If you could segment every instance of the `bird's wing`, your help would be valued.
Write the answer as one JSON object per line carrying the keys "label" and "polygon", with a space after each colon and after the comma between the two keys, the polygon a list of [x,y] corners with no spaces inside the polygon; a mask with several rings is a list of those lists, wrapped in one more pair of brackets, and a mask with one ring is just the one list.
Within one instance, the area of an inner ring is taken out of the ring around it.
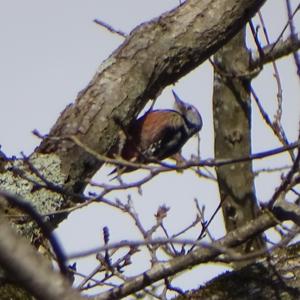
{"label": "bird's wing", "polygon": [[142,124],[140,132],[139,131],[141,144],[140,145],[141,151],[146,157],[159,159],[163,159],[177,152],[181,147],[183,143],[184,135],[183,128],[184,130],[184,120],[180,114],[174,111],[169,111],[154,111],[144,116],[141,120]]}
{"label": "bird's wing", "polygon": [[[137,162],[145,162],[149,159],[154,158],[160,160],[168,157],[178,152],[183,144],[186,140],[181,129],[184,128],[184,121],[180,114],[175,111],[169,110],[164,111],[151,111],[134,122],[132,127],[128,131],[129,136],[127,141],[124,146],[122,153],[122,157],[127,160]],[[125,172],[129,172],[136,169],[133,167],[116,167],[109,175],[117,172],[118,174],[116,177]]]}

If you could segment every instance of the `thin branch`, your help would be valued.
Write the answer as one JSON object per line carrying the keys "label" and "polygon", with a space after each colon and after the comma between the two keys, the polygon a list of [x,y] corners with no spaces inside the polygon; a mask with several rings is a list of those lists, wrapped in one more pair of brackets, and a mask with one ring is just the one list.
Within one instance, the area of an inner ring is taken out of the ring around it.
{"label": "thin branch", "polygon": [[99,25],[103,27],[109,31],[122,37],[125,38],[127,37],[127,34],[124,32],[120,30],[115,29],[110,25],[105,22],[98,19],[95,19],[94,22]]}
{"label": "thin branch", "polygon": [[[271,50],[271,52],[274,47],[275,49],[276,44],[280,41],[284,33],[288,27],[290,22],[290,18],[286,23],[282,30],[277,39],[273,45]],[[291,16],[291,18],[293,18],[300,8],[300,3],[296,8]]]}
{"label": "thin branch", "polygon": [[[270,127],[274,134],[283,145],[289,145],[289,143],[282,127],[280,123],[281,113],[281,106],[280,99],[278,99],[278,107],[280,107],[278,110],[277,116],[275,116],[275,120],[273,123],[270,119],[269,116],[264,109],[257,95],[252,86],[251,85],[250,90],[250,91],[253,97],[264,120],[269,127]],[[294,160],[294,154],[291,149],[289,152],[292,160]]]}
{"label": "thin branch", "polygon": [[58,211],[49,212],[45,214],[41,216],[51,216],[59,214],[69,213],[86,206],[94,202],[99,202],[107,204],[116,208],[119,208],[117,204],[105,198],[104,195],[112,191],[139,187],[141,185],[160,173],[191,168],[192,167],[213,167],[227,165],[252,160],[261,159],[292,150],[300,146],[300,142],[298,141],[290,144],[291,145],[284,146],[261,152],[253,154],[247,157],[243,157],[234,159],[222,159],[216,160],[212,159],[208,159],[197,161],[190,161],[185,163],[184,165],[178,166],[171,165],[164,163],[164,167],[151,167],[151,172],[149,175],[142,179],[133,183],[117,185],[107,185],[92,183],[93,186],[103,187],[105,190],[98,196],[93,195],[91,196],[86,196],[83,194],[75,194],[57,184],[53,184],[49,185],[40,183],[26,176],[23,171],[16,168],[11,168],[10,170],[19,176],[37,185],[38,188],[43,188],[72,197],[79,199],[82,203],[70,208],[62,209]]}
{"label": "thin branch", "polygon": [[296,225],[300,226],[300,207],[296,204],[292,203],[288,203],[288,202],[283,200],[283,198],[277,200],[275,207],[274,205],[273,211],[276,215],[276,217],[280,220],[284,220],[288,219],[294,222]]}
{"label": "thin branch", "polygon": [[[257,218],[244,226],[227,234],[225,237],[208,245],[201,243],[205,247],[201,246],[194,251],[182,256],[176,258],[164,263],[158,263],[149,270],[140,275],[137,276],[128,281],[118,288],[115,288],[103,293],[95,298],[95,300],[115,299],[119,299],[132,293],[144,288],[146,285],[175,274],[185,269],[214,259],[221,253],[219,247],[224,248],[228,251],[230,247],[236,246],[246,241],[250,237],[271,227],[277,224],[276,222],[269,212],[261,215]],[[236,258],[240,257],[243,255],[236,254]],[[206,248],[207,245],[210,248]]]}
{"label": "thin branch", "polygon": [[269,209],[272,209],[275,203],[282,193],[286,193],[287,191],[287,189],[292,180],[293,176],[299,171],[300,163],[300,148],[299,146],[298,151],[296,158],[292,167],[281,183],[279,187],[276,190],[268,204]]}
{"label": "thin branch", "polygon": [[[181,170],[186,169],[192,167],[204,167],[202,166],[212,167],[221,166],[230,164],[243,162],[251,160],[261,159],[266,157],[271,156],[284,152],[292,150],[296,148],[300,145],[300,142],[298,141],[270,150],[253,154],[247,157],[244,157],[232,159],[220,159],[216,160],[212,159],[206,159],[198,161],[192,160],[184,164],[177,166],[172,165],[159,161],[154,161],[162,167],[156,167],[150,166],[146,164],[141,164],[128,161],[121,158],[113,159],[104,155],[98,153],[82,143],[76,136],[67,136],[65,137],[51,137],[51,139],[55,139],[59,140],[64,139],[68,139],[72,141],[88,153],[95,157],[99,161],[118,165],[132,167],[149,170],[151,172],[150,177],[156,175],[161,172],[166,172],[174,170]],[[147,177],[141,181],[140,185],[151,179]],[[127,186],[129,188],[133,187],[131,184]]]}
{"label": "thin branch", "polygon": [[[286,4],[288,17],[289,21],[289,25],[292,38],[295,37],[296,33],[295,24],[294,26],[294,21],[293,16],[294,18],[295,13],[292,12],[292,9],[290,0],[286,0]],[[294,59],[297,70],[298,78],[300,78],[300,59],[298,54],[296,50],[293,54]],[[300,6],[300,4],[299,4],[295,11],[296,12],[299,10]]]}
{"label": "thin branch", "polygon": [[[277,106],[277,110],[273,124],[275,131],[276,129],[276,134],[280,139],[284,145],[288,145],[289,143],[286,135],[281,124],[282,110],[282,86],[279,71],[277,67],[276,61],[272,61],[272,65],[274,70],[274,75],[276,80],[277,86],[277,101],[278,105]],[[265,23],[262,15],[261,12],[258,12],[259,18],[263,28],[264,35],[268,45],[271,45],[270,41]],[[294,160],[294,156],[292,152],[290,152],[290,153],[292,160]]]}
{"label": "thin branch", "polygon": [[48,261],[38,253],[36,251],[26,240],[15,233],[11,227],[6,221],[4,217],[0,217],[0,262],[1,268],[7,272],[18,284],[22,286],[33,295],[36,299],[51,300],[81,300],[86,299],[79,295],[76,291],[72,289],[70,285],[66,279],[58,273],[53,271]]}
{"label": "thin branch", "polygon": [[202,247],[206,249],[217,249],[232,256],[233,260],[238,253],[233,253],[230,249],[220,246],[213,245],[216,241],[210,244],[199,240],[189,239],[184,239],[174,238],[170,238],[156,238],[150,239],[152,238],[141,240],[124,240],[117,242],[112,243],[91,249],[85,250],[79,252],[75,252],[68,255],[68,259],[73,259],[85,257],[96,254],[96,253],[103,252],[114,249],[118,249],[130,247],[131,248],[137,248],[143,246],[162,246],[167,244],[172,243],[179,245],[189,245],[193,246]]}
{"label": "thin branch", "polygon": [[265,54],[258,38],[258,26],[255,28],[252,20],[250,20],[249,23],[252,34],[253,37],[257,48],[257,52],[259,57],[259,60],[262,61],[264,57]]}
{"label": "thin branch", "polygon": [[[220,209],[221,209],[222,204],[224,200],[225,199],[221,199],[221,200],[218,206],[212,215],[207,223],[203,225],[202,229],[197,239],[198,240],[200,240],[203,236],[205,232],[208,232],[208,234],[211,240],[213,240],[213,238],[209,233],[208,228],[211,223]],[[191,252],[193,250],[195,246],[194,245],[190,248],[189,252]]]}
{"label": "thin branch", "polygon": [[60,270],[63,275],[68,275],[69,273],[66,261],[67,261],[66,256],[63,251],[51,228],[42,218],[30,203],[16,196],[0,190],[0,196],[7,200],[11,205],[15,206],[19,209],[24,212],[32,218],[37,224],[41,229],[44,236],[50,243],[52,247],[53,252],[55,253],[57,262]]}
{"label": "thin branch", "polygon": [[252,58],[251,62],[251,66],[250,66],[252,70],[257,68],[262,65],[269,63],[283,57],[295,52],[300,49],[300,34],[298,33],[297,35],[291,36],[284,40],[279,40],[278,42],[274,43],[271,44],[262,48],[264,55],[261,57],[258,50],[251,53]]}

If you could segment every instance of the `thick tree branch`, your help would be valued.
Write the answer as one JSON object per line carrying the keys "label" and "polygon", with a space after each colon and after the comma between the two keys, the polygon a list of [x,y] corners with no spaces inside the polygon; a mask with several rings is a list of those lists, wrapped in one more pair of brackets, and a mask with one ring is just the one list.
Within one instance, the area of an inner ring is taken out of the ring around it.
{"label": "thick tree branch", "polygon": [[237,271],[223,274],[209,282],[204,288],[193,291],[184,296],[177,297],[176,300],[196,300],[239,300],[244,299],[277,300],[281,299],[290,300],[298,300],[300,296],[300,275],[299,247],[299,243],[289,247],[283,247],[271,253],[269,257],[254,264],[249,265]]}
{"label": "thick tree branch", "polygon": [[[106,154],[115,142],[119,128],[117,122],[127,126],[132,119],[136,116],[149,99],[154,98],[167,86],[186,74],[204,61],[238,32],[263,4],[265,0],[190,0],[181,6],[149,22],[137,27],[126,39],[122,45],[103,63],[86,89],[79,94],[75,103],[67,107],[50,132],[51,136],[63,136],[76,135],[80,141],[101,154]],[[38,151],[58,154],[61,160],[63,171],[68,178],[67,184],[75,191],[81,191],[85,185],[82,181],[97,171],[102,164],[68,140],[54,142],[50,139],[41,143]]]}
{"label": "thick tree branch", "polygon": [[[15,233],[8,224],[8,220],[1,215],[0,218],[0,264],[14,282],[23,287],[38,299],[43,300],[82,300],[78,293],[71,289],[70,285],[62,276],[51,269],[50,264],[45,258],[38,254],[34,248],[24,239]],[[2,289],[1,297],[4,297],[5,290]]]}
{"label": "thick tree branch", "polygon": [[[243,156],[251,156],[251,114],[250,91],[250,79],[235,77],[235,74],[240,74],[247,73],[249,69],[249,55],[245,43],[245,30],[238,34],[215,55],[213,106],[214,125],[215,135],[215,155],[216,159],[224,159],[229,158],[234,159]],[[254,219],[258,213],[258,208],[254,188],[254,177],[252,169],[252,161],[220,166],[216,168],[220,197],[222,200],[222,207],[226,230],[231,231]],[[259,235],[239,249],[243,253],[251,252],[259,249],[264,248],[264,242]]]}
{"label": "thick tree branch", "polygon": [[2,198],[9,202],[12,205],[17,207],[35,221],[41,230],[46,239],[50,242],[53,251],[56,256],[56,259],[61,272],[64,275],[68,275],[68,269],[66,263],[66,257],[58,241],[55,237],[51,228],[36,211],[30,203],[30,202],[24,200],[14,195],[12,195],[6,192],[0,191],[0,199]]}

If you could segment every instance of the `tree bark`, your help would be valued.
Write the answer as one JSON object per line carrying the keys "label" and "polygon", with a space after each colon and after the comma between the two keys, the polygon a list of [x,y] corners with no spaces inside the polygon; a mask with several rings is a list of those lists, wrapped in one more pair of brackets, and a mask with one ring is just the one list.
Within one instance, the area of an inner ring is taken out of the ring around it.
{"label": "tree bark", "polygon": [[[220,159],[246,157],[251,156],[251,119],[250,78],[246,77],[249,72],[250,56],[246,48],[245,41],[245,30],[242,30],[214,56],[215,66],[213,101],[213,114],[215,137],[215,158]],[[216,170],[225,225],[228,232],[237,228],[258,216],[258,207],[255,193],[254,178],[252,167],[252,161],[250,161],[240,163],[217,167]],[[248,241],[240,250],[245,253],[261,249],[265,246],[262,237],[256,236],[252,241]]]}
{"label": "tree bark", "polygon": [[291,300],[296,300],[300,298],[300,268],[299,251],[300,244],[298,243],[287,248],[283,247],[276,250],[268,257],[254,264],[251,264],[237,271],[225,273],[214,279],[203,288],[196,291],[191,292],[186,295],[176,298],[176,300],[181,300],[185,299],[194,300],[253,300],[257,299],[264,300],[276,300],[280,299]]}
{"label": "tree bark", "polygon": [[[25,300],[34,299],[33,296],[40,300],[81,300],[83,299],[78,292],[72,289],[70,283],[60,275],[52,271],[51,264],[50,262],[36,252],[34,248],[23,238],[16,234],[8,224],[7,221],[0,212],[0,225],[1,229],[0,234],[0,264],[6,271],[10,281],[1,285],[0,292],[0,300]],[[25,287],[30,294],[20,288],[21,287]]]}
{"label": "tree bark", "polygon": [[154,99],[166,86],[175,82],[204,61],[238,32],[262,5],[265,0],[190,0],[181,6],[149,22],[137,27],[126,39],[122,45],[103,63],[86,89],[79,94],[75,103],[68,106],[57,121],[50,133],[50,138],[43,141],[37,151],[41,153],[54,153],[60,157],[63,172],[67,179],[66,185],[73,191],[78,192],[82,191],[86,184],[85,180],[89,178],[98,170],[102,163],[77,145],[64,138],[74,135],[85,145],[100,154],[107,154],[116,141],[120,123],[125,127],[134,119],[149,99]]}
{"label": "tree bark", "polygon": [[[88,179],[97,171],[104,161],[100,161],[68,138],[75,136],[87,147],[101,154],[107,154],[116,141],[120,127],[120,123],[125,127],[134,119],[149,99],[154,99],[166,86],[175,82],[204,61],[235,35],[249,20],[265,1],[261,0],[190,0],[180,7],[136,28],[126,39],[124,43],[102,64],[88,86],[78,96],[75,102],[67,107],[51,130],[50,134],[41,144],[31,158],[31,162],[46,179],[64,188],[70,192],[80,193],[84,188]],[[24,161],[5,161],[0,163],[0,188],[20,195],[29,201],[33,202],[38,211],[43,214],[74,205],[76,199],[71,197],[65,197],[42,188],[37,191],[34,183],[15,173],[12,168],[25,169],[25,176],[33,175],[35,181],[42,182]],[[42,238],[31,226],[23,232],[38,247],[41,243]]]}

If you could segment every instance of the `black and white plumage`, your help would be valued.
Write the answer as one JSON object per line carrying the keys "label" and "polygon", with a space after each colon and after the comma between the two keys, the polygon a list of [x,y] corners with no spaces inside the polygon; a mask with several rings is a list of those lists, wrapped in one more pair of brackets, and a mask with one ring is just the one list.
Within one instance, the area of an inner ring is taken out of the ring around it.
{"label": "black and white plumage", "polygon": [[[191,137],[201,129],[203,124],[201,116],[197,109],[194,106],[184,102],[180,99],[173,90],[173,94],[175,99],[175,106],[173,110],[156,110],[150,111],[138,119],[133,122],[128,130],[128,136],[121,150],[121,157],[126,160],[139,163],[146,163],[155,160],[162,160],[171,156],[177,153],[187,141]],[[116,169],[119,174],[122,173],[134,170],[134,168],[128,167]]]}

